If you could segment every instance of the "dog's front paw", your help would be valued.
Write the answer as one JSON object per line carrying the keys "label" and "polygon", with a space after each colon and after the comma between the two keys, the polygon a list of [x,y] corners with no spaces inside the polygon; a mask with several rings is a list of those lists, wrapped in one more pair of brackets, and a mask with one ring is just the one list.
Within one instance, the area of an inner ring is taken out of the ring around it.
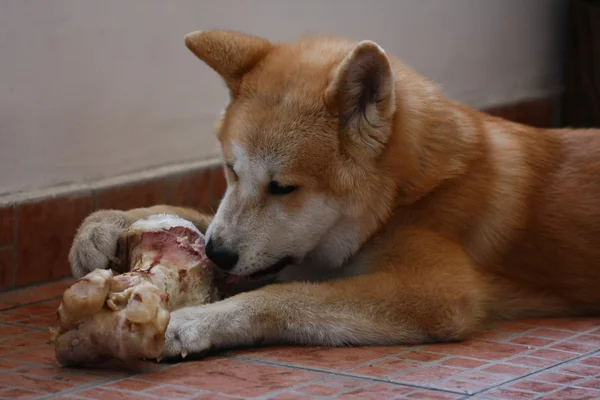
{"label": "dog's front paw", "polygon": [[160,359],[184,358],[191,354],[201,354],[211,349],[212,345],[211,336],[214,325],[210,313],[202,312],[203,306],[196,308],[185,308],[172,312],[171,317],[166,333],[164,350]]}
{"label": "dog's front paw", "polygon": [[85,219],[79,228],[72,245],[69,255],[69,260],[72,272],[75,277],[79,278],[96,269],[106,269],[111,261],[118,262],[116,258],[117,244],[120,236],[128,226],[128,221],[126,212],[115,210],[103,210],[94,213]]}

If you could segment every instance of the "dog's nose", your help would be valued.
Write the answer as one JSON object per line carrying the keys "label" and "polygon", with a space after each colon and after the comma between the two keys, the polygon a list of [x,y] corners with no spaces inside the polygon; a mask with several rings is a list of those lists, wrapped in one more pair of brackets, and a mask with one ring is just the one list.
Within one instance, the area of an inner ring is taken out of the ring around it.
{"label": "dog's nose", "polygon": [[222,246],[216,245],[211,238],[208,242],[205,247],[205,251],[208,258],[220,269],[224,271],[228,271],[232,269],[237,263],[239,258],[237,254],[229,251]]}

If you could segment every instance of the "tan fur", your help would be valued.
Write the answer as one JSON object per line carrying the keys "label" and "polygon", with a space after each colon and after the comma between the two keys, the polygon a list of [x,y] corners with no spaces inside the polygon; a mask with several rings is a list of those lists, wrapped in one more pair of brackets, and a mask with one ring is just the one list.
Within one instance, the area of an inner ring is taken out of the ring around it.
{"label": "tan fur", "polygon": [[[591,130],[542,130],[495,118],[446,99],[435,84],[418,75],[371,42],[355,43],[332,37],[304,38],[294,43],[274,44],[238,33],[214,31],[190,33],[185,42],[195,54],[222,75],[233,95],[217,131],[225,160],[237,170],[228,172],[229,189],[207,234],[241,256],[232,273],[247,275],[266,268],[276,259],[295,251],[298,262],[278,274],[279,283],[239,294],[216,304],[180,311],[169,326],[166,355],[177,355],[180,351],[284,341],[322,345],[407,343],[463,339],[489,322],[507,318],[600,314],[600,132]],[[90,232],[108,230],[107,216],[94,227],[84,222],[71,254],[83,254],[93,245]],[[285,196],[271,196],[266,189],[270,179],[300,188]],[[74,261],[75,272],[86,268]],[[202,217],[186,215],[202,224]]]}

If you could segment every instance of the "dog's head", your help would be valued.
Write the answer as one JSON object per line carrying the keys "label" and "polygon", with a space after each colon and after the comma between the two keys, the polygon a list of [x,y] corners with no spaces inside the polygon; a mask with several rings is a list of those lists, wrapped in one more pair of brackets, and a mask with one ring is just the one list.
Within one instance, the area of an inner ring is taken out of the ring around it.
{"label": "dog's head", "polygon": [[[226,168],[228,188],[207,234],[207,253],[220,268],[236,275],[260,275],[276,272],[288,264],[300,261],[324,242],[328,242],[330,251],[350,253],[358,247],[366,231],[363,222],[371,227],[389,211],[394,191],[379,160],[386,149],[392,129],[396,106],[394,75],[390,61],[381,47],[370,41],[354,43],[334,38],[309,38],[287,44],[274,44],[261,38],[228,31],[191,32],[186,38],[187,48],[222,76],[229,90],[231,98],[217,129]],[[343,230],[341,223],[353,232]]]}

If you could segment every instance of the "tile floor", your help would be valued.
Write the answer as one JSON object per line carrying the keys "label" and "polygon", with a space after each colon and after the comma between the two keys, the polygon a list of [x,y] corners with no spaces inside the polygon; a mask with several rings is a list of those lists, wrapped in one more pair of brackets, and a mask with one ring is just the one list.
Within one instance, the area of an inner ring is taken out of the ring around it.
{"label": "tile floor", "polygon": [[52,349],[46,342],[49,338],[47,327],[55,321],[55,313],[62,292],[72,282],[64,281],[34,288],[0,294],[0,399],[233,399],[247,398],[284,400],[337,398],[354,399],[600,399],[600,319],[568,319],[525,321],[500,324],[464,343],[417,346],[343,348],[319,348],[283,347],[233,351],[217,357],[168,365],[143,363],[129,369],[68,369],[57,366]]}

